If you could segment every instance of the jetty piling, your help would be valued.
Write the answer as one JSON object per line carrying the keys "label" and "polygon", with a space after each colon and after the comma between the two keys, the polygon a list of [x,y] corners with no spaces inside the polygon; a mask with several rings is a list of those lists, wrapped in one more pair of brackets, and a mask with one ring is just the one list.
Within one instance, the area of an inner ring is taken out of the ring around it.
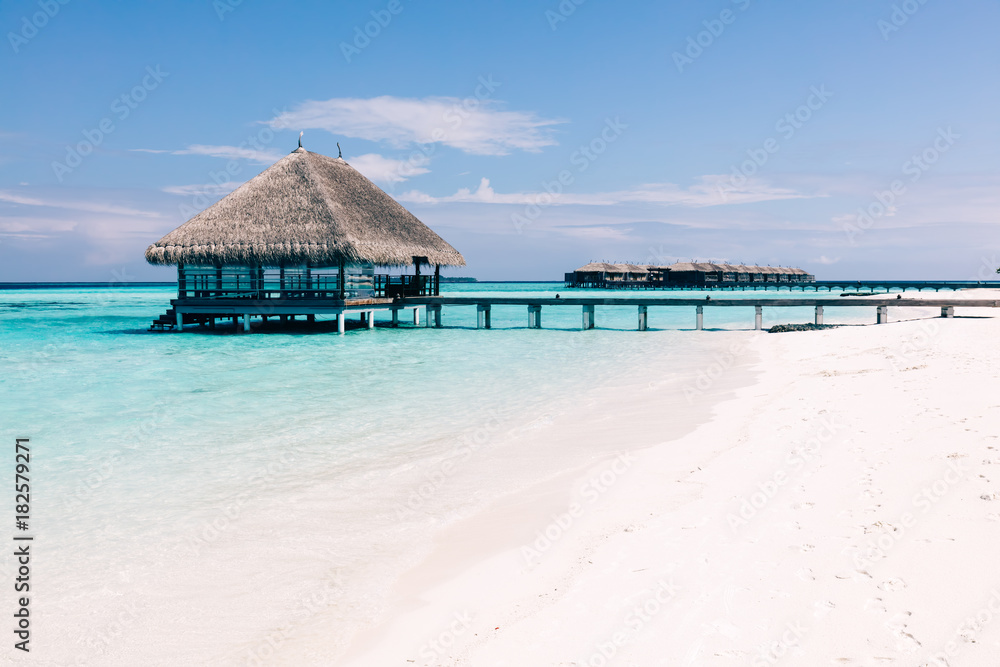
{"label": "jetty piling", "polygon": [[491,308],[490,304],[477,304],[477,328],[491,329]]}
{"label": "jetty piling", "polygon": [[815,308],[815,325],[823,325],[824,313],[823,306],[818,304]]}
{"label": "jetty piling", "polygon": [[703,330],[704,326],[704,313],[702,304],[701,305],[696,306],[696,330]]}
{"label": "jetty piling", "polygon": [[648,306],[644,305],[638,305],[638,331],[648,331]]}
{"label": "jetty piling", "polygon": [[762,305],[755,305],[755,324],[754,328],[758,331],[762,330]]}

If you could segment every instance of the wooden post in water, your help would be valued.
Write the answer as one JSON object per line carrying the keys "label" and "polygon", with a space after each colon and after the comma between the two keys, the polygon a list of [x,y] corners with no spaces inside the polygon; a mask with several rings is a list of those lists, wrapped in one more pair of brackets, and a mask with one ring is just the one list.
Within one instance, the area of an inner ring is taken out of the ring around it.
{"label": "wooden post in water", "polygon": [[541,329],[541,305],[528,305],[528,328]]}
{"label": "wooden post in water", "polygon": [[477,304],[477,328],[491,329],[491,304]]}
{"label": "wooden post in water", "polygon": [[178,331],[182,331],[183,327],[183,314],[179,312],[176,312],[176,325]]}
{"label": "wooden post in water", "polygon": [[755,309],[755,330],[762,330],[762,306],[756,304]]}
{"label": "wooden post in water", "polygon": [[888,322],[888,306],[877,306],[877,324],[883,324]]}
{"label": "wooden post in water", "polygon": [[941,318],[954,318],[954,306],[946,306],[941,308]]}
{"label": "wooden post in water", "polygon": [[372,331],[375,327],[374,316],[375,318],[375,311],[367,311],[367,328]]}
{"label": "wooden post in water", "polygon": [[420,326],[420,311],[419,307],[413,307],[413,322],[414,326]]}
{"label": "wooden post in water", "polygon": [[338,334],[345,334],[345,312],[340,312],[336,314],[337,322]]}
{"label": "wooden post in water", "polygon": [[824,313],[823,306],[818,305],[815,309],[815,325],[822,325],[824,320]]}
{"label": "wooden post in water", "polygon": [[595,328],[595,306],[591,305],[582,305],[582,328],[586,330]]}
{"label": "wooden post in water", "polygon": [[704,308],[701,304],[696,307],[696,330],[703,330],[704,321],[703,314],[703,310]]}
{"label": "wooden post in water", "polygon": [[427,306],[427,326],[429,327],[442,328],[442,304],[431,304]]}
{"label": "wooden post in water", "polygon": [[399,324],[399,308],[393,307],[391,313],[392,311],[392,319],[391,326],[394,328],[398,328]]}
{"label": "wooden post in water", "polygon": [[243,331],[248,333],[250,330],[250,317],[249,313],[243,313]]}
{"label": "wooden post in water", "polygon": [[648,306],[644,305],[640,305],[638,308],[638,331],[646,331],[648,327]]}

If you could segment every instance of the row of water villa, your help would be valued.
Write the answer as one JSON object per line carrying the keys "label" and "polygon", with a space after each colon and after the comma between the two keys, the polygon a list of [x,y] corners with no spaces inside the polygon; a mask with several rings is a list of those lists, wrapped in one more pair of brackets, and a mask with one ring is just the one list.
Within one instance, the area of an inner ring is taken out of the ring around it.
{"label": "row of water villa", "polygon": [[564,275],[567,287],[610,289],[697,289],[725,287],[749,287],[815,283],[815,276],[799,268],[690,262],[677,263],[670,265],[648,265],[621,263],[592,262]]}

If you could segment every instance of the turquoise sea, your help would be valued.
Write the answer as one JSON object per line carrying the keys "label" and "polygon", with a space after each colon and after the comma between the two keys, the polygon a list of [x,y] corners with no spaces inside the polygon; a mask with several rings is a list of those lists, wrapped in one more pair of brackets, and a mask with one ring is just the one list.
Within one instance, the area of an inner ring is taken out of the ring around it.
{"label": "turquoise sea", "polygon": [[[597,330],[581,332],[579,307],[545,308],[542,330],[528,329],[524,307],[493,307],[493,330],[475,330],[475,308],[444,307],[444,328],[354,329],[343,336],[302,330],[252,335],[192,329],[182,333],[147,333],[148,324],[168,307],[173,289],[144,287],[69,288],[0,290],[0,435],[8,444],[8,472],[14,469],[14,438],[31,438],[32,598],[36,647],[27,664],[62,665],[151,664],[283,664],[282,653],[297,643],[341,648],[351,631],[375,619],[395,577],[428,549],[435,530],[518,488],[558,471],[559,459],[592,460],[619,450],[622,443],[582,441],[562,459],[518,451],[517,439],[599,388],[621,384],[642,373],[679,386],[692,381],[719,353],[711,331],[695,332],[693,307],[650,309],[650,333],[637,333],[635,308],[597,308]],[[567,290],[560,284],[443,284],[447,294],[600,295],[596,290]],[[753,309],[706,309],[706,328],[751,330]],[[765,324],[812,321],[810,308],[765,312]],[[827,311],[827,322],[871,321],[873,308]],[[0,563],[8,581],[16,566],[10,553]],[[725,294],[752,299],[754,292]]]}

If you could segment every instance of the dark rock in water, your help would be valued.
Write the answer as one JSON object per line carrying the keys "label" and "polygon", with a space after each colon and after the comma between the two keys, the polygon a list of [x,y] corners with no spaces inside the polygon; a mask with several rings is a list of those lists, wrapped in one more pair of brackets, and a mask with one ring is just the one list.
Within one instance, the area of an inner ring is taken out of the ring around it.
{"label": "dark rock in water", "polygon": [[839,325],[818,324],[784,324],[772,326],[768,331],[770,333],[776,333],[802,331],[809,331],[835,328]]}

